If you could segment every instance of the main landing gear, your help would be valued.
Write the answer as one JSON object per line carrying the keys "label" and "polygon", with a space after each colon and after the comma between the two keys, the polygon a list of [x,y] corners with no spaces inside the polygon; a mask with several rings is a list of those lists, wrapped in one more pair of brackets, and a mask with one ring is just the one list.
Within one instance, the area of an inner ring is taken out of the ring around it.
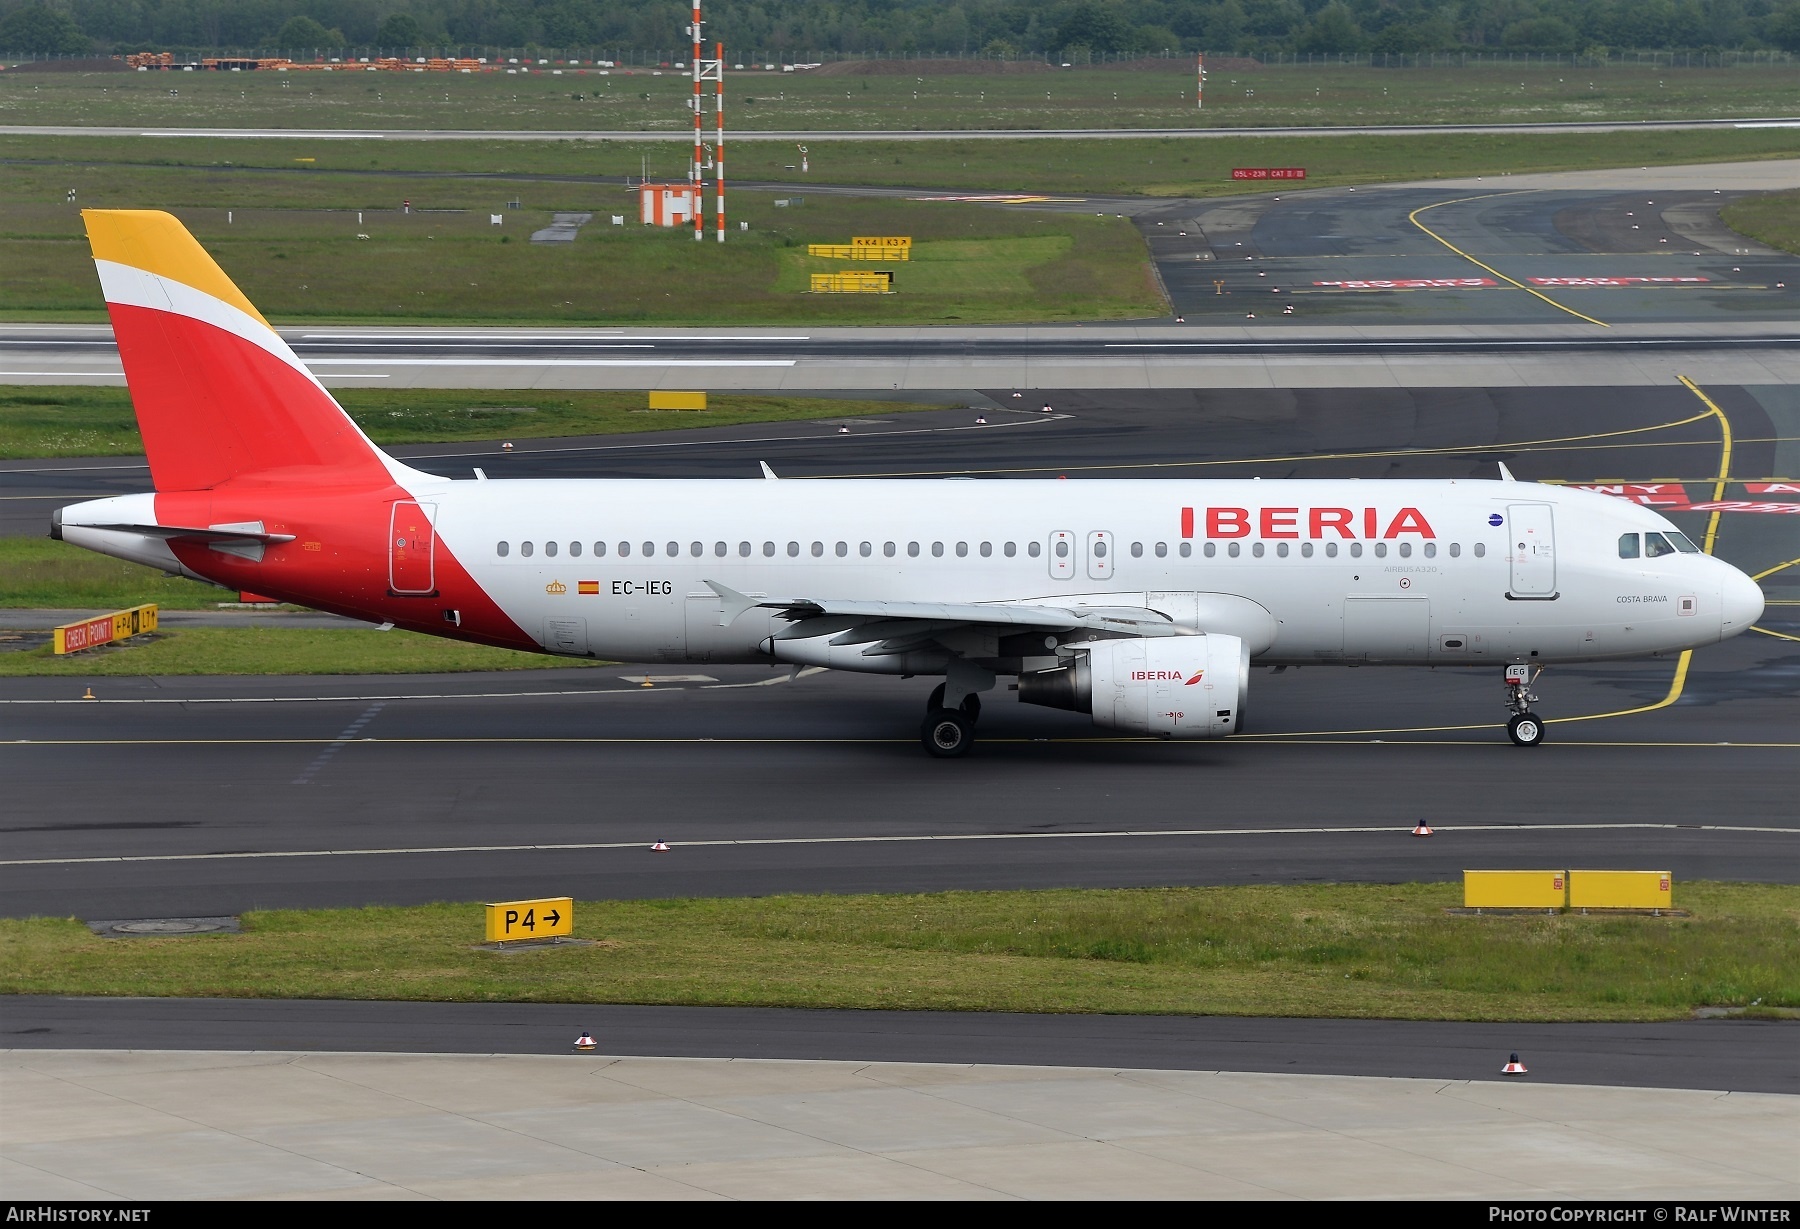
{"label": "main landing gear", "polygon": [[925,718],[921,728],[921,740],[928,753],[937,758],[958,758],[967,754],[974,744],[975,728],[981,709],[979,695],[972,693],[966,695],[957,709],[943,707],[946,689],[941,683],[928,698]]}
{"label": "main landing gear", "polygon": [[1507,695],[1506,703],[1512,714],[1507,723],[1509,738],[1516,746],[1531,747],[1539,745],[1544,737],[1544,722],[1530,709],[1530,705],[1540,701],[1540,697],[1531,691],[1531,685],[1542,671],[1534,673],[1531,666],[1521,664],[1506,666],[1505,682]]}

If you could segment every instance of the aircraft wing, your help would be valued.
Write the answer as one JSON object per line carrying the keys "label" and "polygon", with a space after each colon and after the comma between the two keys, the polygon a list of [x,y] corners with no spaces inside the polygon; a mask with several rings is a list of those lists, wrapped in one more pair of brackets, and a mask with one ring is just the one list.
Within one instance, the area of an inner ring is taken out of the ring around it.
{"label": "aircraft wing", "polygon": [[1140,608],[1110,608],[1007,603],[951,603],[904,601],[863,601],[800,597],[788,598],[752,598],[711,580],[705,582],[721,599],[720,626],[726,626],[751,608],[775,609],[795,623],[826,619],[843,628],[836,642],[850,643],[872,638],[893,640],[969,626],[1050,631],[1088,630],[1148,637],[1162,637],[1191,634],[1157,611]]}

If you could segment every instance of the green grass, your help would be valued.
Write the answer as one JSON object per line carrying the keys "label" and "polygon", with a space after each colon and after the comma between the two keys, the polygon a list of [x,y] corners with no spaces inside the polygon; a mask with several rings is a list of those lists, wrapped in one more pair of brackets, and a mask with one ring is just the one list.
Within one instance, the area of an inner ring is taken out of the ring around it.
{"label": "green grass", "polygon": [[1745,198],[1734,202],[1721,211],[1721,218],[1735,230],[1772,247],[1800,254],[1800,192],[1784,192]]}
{"label": "green grass", "polygon": [[[1164,312],[1141,237],[1129,222],[1110,216],[1004,211],[957,203],[809,196],[802,206],[777,209],[770,194],[737,194],[731,216],[751,225],[724,244],[695,244],[690,232],[637,225],[635,199],[620,186],[554,185],[521,211],[501,210],[513,186],[450,177],[419,184],[339,175],[273,178],[246,174],[209,187],[193,182],[214,177],[161,167],[58,168],[62,178],[0,175],[0,230],[9,272],[0,282],[0,318],[74,318],[103,310],[77,209],[43,198],[45,184],[73,178],[84,205],[168,207],[184,221],[255,304],[274,321],[413,319],[635,324],[862,324],[1140,318]],[[813,242],[847,242],[855,234],[910,234],[932,266],[929,276],[901,277],[900,294],[868,297],[809,295],[787,259]],[[526,239],[561,207],[597,214],[573,245],[535,246]],[[405,193],[415,202],[411,215],[394,208]],[[489,209],[507,214],[504,226],[489,225]],[[627,227],[608,224],[614,214],[633,219]]]}
{"label": "green grass", "polygon": [[1702,1005],[1800,1006],[1800,888],[1695,882],[1678,885],[1679,904],[1694,917],[1450,917],[1443,909],[1461,902],[1458,885],[1436,884],[953,893],[905,896],[827,896],[580,903],[575,932],[599,945],[506,955],[471,950],[481,939],[481,908],[474,904],[246,914],[243,936],[102,940],[71,919],[0,921],[0,992],[42,994],[651,1003],[820,1007],[1511,1020],[1647,1020],[1680,1018]]}
{"label": "green grass", "polygon": [[[931,63],[901,74],[854,75],[835,66],[823,72],[727,72],[728,118],[733,130],[831,131],[872,129],[1237,127],[1478,122],[1538,122],[1788,115],[1800,85],[1800,65],[1681,69],[1617,65],[1601,68],[1493,63],[1399,70],[1325,66],[1257,67],[1214,59],[1204,111],[1194,109],[1193,60],[1183,56],[1141,68],[1083,67],[1069,70],[948,72]],[[191,73],[0,74],[0,124],[410,129],[686,130],[691,81],[682,71],[557,75],[541,70],[529,74]]]}
{"label": "green grass", "polygon": [[[433,443],[462,440],[517,439],[607,434],[840,417],[882,417],[932,407],[915,403],[731,393],[710,393],[706,412],[649,412],[645,392],[608,390],[494,392],[447,389],[339,389],[334,395],[377,444]],[[142,444],[127,390],[114,386],[0,386],[0,459],[141,454]],[[0,582],[0,604],[6,603],[4,582]]]}
{"label": "green grass", "polygon": [[210,609],[220,602],[235,600],[238,594],[70,545],[44,538],[0,537],[0,608],[112,610],[152,602],[169,609]]}
{"label": "green grass", "polygon": [[0,677],[52,676],[95,677],[194,675],[361,675],[438,673],[579,667],[600,663],[457,642],[398,630],[250,627],[169,629],[102,648],[55,657],[49,645],[0,654]]}

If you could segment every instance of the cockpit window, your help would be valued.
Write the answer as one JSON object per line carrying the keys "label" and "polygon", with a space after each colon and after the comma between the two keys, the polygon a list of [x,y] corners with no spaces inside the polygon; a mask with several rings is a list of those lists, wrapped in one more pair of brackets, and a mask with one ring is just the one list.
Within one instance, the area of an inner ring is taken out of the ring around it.
{"label": "cockpit window", "polygon": [[1655,532],[1644,533],[1645,558],[1655,558],[1676,553],[1676,548],[1670,544],[1663,534]]}
{"label": "cockpit window", "polygon": [[1639,541],[1639,535],[1635,533],[1627,533],[1620,536],[1618,543],[1618,554],[1621,559],[1636,559],[1640,556]]}
{"label": "cockpit window", "polygon": [[1699,549],[1685,534],[1675,531],[1668,531],[1665,535],[1670,542],[1682,553],[1700,553]]}

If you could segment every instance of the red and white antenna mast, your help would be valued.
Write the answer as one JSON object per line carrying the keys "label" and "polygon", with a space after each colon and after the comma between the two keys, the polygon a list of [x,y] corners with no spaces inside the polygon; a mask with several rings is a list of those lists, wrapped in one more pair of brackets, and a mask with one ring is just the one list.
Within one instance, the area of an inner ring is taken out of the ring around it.
{"label": "red and white antenna mast", "polygon": [[715,73],[716,135],[715,166],[715,212],[718,243],[724,243],[726,232],[725,186],[725,99],[722,43],[715,43],[715,58],[713,65]]}
{"label": "red and white antenna mast", "polygon": [[691,57],[692,79],[693,157],[690,175],[692,194],[694,237],[697,242],[703,240],[703,190],[704,166],[702,117],[702,25],[701,0],[693,0],[690,32],[692,39],[692,53]]}

